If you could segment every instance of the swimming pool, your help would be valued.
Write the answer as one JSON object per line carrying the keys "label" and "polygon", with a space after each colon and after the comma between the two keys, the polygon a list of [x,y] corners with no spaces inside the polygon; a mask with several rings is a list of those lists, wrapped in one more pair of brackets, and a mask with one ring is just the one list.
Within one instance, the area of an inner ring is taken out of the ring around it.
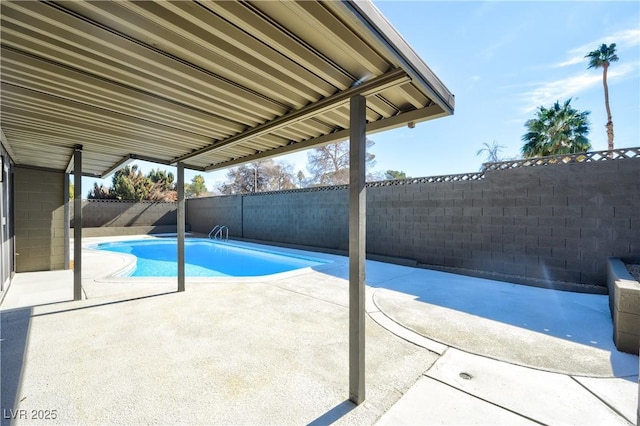
{"label": "swimming pool", "polygon": [[[288,253],[244,247],[233,243],[197,238],[185,239],[185,275],[189,277],[222,277],[226,276],[245,277],[269,275],[322,264],[330,262],[323,259],[295,255]],[[134,277],[177,277],[177,238],[158,238],[154,239],[133,240],[103,243],[90,247],[94,249],[130,254],[137,258],[135,269],[123,275]]]}

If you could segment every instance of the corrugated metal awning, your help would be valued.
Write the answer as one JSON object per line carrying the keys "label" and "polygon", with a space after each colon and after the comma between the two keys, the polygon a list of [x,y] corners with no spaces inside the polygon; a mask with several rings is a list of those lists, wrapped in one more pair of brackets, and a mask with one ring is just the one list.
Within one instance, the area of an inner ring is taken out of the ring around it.
{"label": "corrugated metal awning", "polygon": [[82,145],[84,174],[102,176],[127,159],[138,158],[169,164],[184,162],[185,167],[198,170],[211,170],[348,138],[350,96],[361,93],[367,97],[368,133],[452,114],[454,105],[453,96],[370,2],[214,2],[86,1],[40,2],[2,1],[1,102],[3,141],[17,164],[65,171],[76,145]]}

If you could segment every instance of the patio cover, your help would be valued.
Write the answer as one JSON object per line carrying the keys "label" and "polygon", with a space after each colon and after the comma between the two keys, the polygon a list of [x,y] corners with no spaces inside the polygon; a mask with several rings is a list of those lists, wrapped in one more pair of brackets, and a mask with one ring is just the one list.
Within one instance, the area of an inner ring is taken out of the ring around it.
{"label": "patio cover", "polygon": [[41,2],[2,1],[2,113],[1,124],[7,146],[16,164],[66,170],[76,145],[83,146],[83,175],[104,176],[124,161],[134,158],[147,159],[168,165],[183,162],[186,168],[205,171],[347,139],[349,124],[349,98],[356,93],[367,97],[366,121],[369,133],[452,114],[454,97],[370,2],[167,2]]}
{"label": "patio cover", "polygon": [[[453,114],[455,98],[370,2],[300,2],[74,1],[40,2],[5,1],[1,2],[1,140],[16,165],[76,173],[76,187],[80,193],[80,175],[104,177],[131,160],[140,159],[178,166],[178,182],[183,182],[184,168],[209,171],[351,138],[352,145],[351,192],[350,242],[361,248],[349,254],[360,263],[361,271],[349,279],[364,281],[364,163],[364,134]],[[184,243],[184,193],[179,191],[179,245]],[[81,225],[76,231],[76,286],[79,294]],[[365,392],[350,396],[360,403]],[[75,216],[81,218],[78,201]],[[363,322],[363,311],[357,313]]]}

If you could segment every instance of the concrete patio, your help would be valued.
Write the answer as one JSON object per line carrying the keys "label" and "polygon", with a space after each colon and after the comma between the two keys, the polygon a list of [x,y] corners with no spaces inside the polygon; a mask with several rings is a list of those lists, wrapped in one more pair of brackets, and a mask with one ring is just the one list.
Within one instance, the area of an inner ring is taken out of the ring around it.
{"label": "concrete patio", "polygon": [[2,424],[43,424],[33,415],[56,412],[46,423],[67,424],[330,424],[635,424],[638,392],[638,357],[617,352],[611,340],[612,328],[607,296],[559,292],[382,263],[367,260],[367,401],[358,407],[348,401],[348,259],[329,255],[335,261],[316,270],[306,269],[268,278],[207,280],[187,279],[187,292],[175,293],[175,279],[138,280],[135,284],[106,276],[124,267],[127,261],[121,256],[84,251],[84,301],[72,302],[72,272],[64,271],[17,274],[1,306],[2,324]]}

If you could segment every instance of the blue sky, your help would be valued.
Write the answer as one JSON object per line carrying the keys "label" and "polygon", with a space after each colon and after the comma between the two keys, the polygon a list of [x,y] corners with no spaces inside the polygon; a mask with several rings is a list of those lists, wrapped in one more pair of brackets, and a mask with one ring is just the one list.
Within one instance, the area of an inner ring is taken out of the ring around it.
{"label": "blue sky", "polygon": [[[592,150],[607,149],[606,122],[601,70],[588,70],[585,55],[603,43],[616,43],[619,60],[610,67],[608,81],[616,148],[640,146],[640,2],[591,1],[587,2],[523,1],[470,2],[450,1],[375,1],[376,5],[406,40],[456,97],[456,108],[453,116],[417,124],[414,129],[402,128],[369,136],[376,143],[372,150],[376,157],[376,170],[402,170],[412,177],[429,176],[478,171],[484,158],[475,154],[486,143],[495,142],[504,146],[500,156],[511,158],[519,155],[525,121],[533,117],[538,106],[550,107],[556,100],[572,99],[573,108],[590,111]],[[294,164],[295,170],[307,171],[305,167],[307,153],[303,152],[280,158]],[[203,174],[210,190],[225,181],[226,171]],[[140,163],[144,174],[157,165]],[[83,185],[85,194],[94,181],[87,179]],[[186,171],[186,181],[190,180],[197,172]]]}

